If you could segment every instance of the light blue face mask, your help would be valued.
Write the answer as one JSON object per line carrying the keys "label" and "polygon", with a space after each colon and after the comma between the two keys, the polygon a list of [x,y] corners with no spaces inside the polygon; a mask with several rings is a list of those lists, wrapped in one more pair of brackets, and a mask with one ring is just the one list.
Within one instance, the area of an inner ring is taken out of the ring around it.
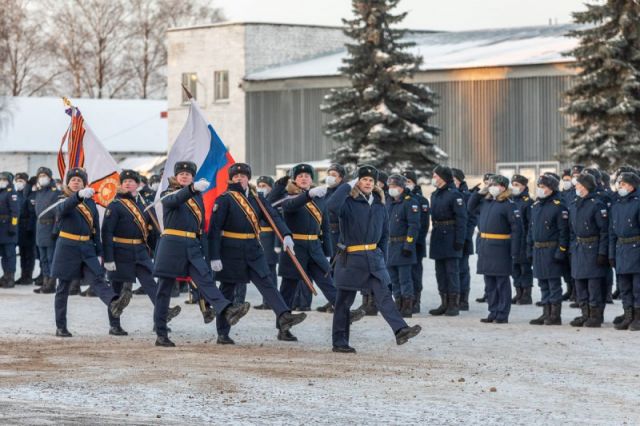
{"label": "light blue face mask", "polygon": [[628,195],[629,191],[627,189],[623,188],[619,188],[618,190],[618,194],[622,197],[624,197]]}

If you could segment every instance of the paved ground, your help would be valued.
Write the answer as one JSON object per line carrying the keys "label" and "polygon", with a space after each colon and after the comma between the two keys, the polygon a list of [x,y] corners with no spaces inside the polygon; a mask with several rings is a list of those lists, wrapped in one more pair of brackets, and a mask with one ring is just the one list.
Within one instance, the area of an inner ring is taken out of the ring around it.
{"label": "paved ground", "polygon": [[[99,300],[70,297],[69,326],[73,339],[54,338],[53,295],[33,295],[31,285],[0,291],[0,424],[342,424],[640,424],[640,372],[638,368],[640,333],[613,331],[610,321],[621,309],[617,303],[606,310],[607,323],[603,329],[573,329],[567,324],[578,312],[565,306],[563,327],[533,327],[527,321],[539,315],[539,307],[514,307],[509,325],[484,325],[479,322],[487,306],[472,302],[471,311],[456,318],[434,318],[422,313],[409,322],[423,325],[424,333],[402,347],[396,346],[391,332],[380,316],[366,318],[352,328],[352,344],[359,350],[357,355],[336,355],[330,351],[331,315],[315,313],[293,331],[301,339],[297,344],[276,341],[273,313],[253,310],[232,332],[236,347],[216,346],[214,324],[204,325],[197,307],[183,304],[183,313],[171,323],[176,349],[162,349],[153,347],[152,308],[146,297],[135,297],[123,316],[123,326],[131,335],[121,338],[107,336],[106,309]],[[428,309],[436,305],[432,264],[426,260],[424,304]],[[473,298],[482,291],[482,279],[473,277]],[[249,302],[260,302],[254,287],[250,287]],[[313,306],[325,303],[318,297]]]}

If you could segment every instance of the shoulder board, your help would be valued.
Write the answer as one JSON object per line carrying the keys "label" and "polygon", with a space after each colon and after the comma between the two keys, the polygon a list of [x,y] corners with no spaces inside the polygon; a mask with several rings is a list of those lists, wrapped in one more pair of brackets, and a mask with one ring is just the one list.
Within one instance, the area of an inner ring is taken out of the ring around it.
{"label": "shoulder board", "polygon": [[406,200],[412,199],[411,198],[411,196],[407,195],[403,198]]}
{"label": "shoulder board", "polygon": [[553,200],[553,203],[556,205],[560,205],[561,203],[561,201],[559,200]]}
{"label": "shoulder board", "polygon": [[525,196],[521,198],[525,201],[528,201],[529,199],[529,197],[527,196]]}
{"label": "shoulder board", "polygon": [[12,192],[12,188],[7,188],[7,192]]}
{"label": "shoulder board", "polygon": [[53,189],[52,187],[52,191],[54,192],[58,190],[55,186]]}
{"label": "shoulder board", "polygon": [[534,205],[538,205],[541,203],[539,202],[541,201],[537,200],[532,204]]}

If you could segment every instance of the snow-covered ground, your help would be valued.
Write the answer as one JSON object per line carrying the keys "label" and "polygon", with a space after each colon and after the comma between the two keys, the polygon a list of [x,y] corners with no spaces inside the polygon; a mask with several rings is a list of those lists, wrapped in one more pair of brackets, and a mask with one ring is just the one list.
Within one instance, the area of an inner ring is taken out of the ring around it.
{"label": "snow-covered ground", "polygon": [[[515,306],[508,325],[484,325],[478,320],[486,314],[486,305],[472,302],[470,311],[456,318],[430,317],[424,312],[437,304],[432,261],[425,260],[423,311],[408,322],[421,324],[424,332],[404,346],[396,346],[391,332],[381,317],[368,317],[353,326],[351,341],[358,351],[357,355],[339,355],[331,352],[331,315],[314,312],[294,332],[301,340],[295,344],[277,341],[272,313],[253,310],[231,331],[237,346],[216,346],[214,324],[204,325],[197,307],[183,304],[184,295],[173,301],[183,305],[183,313],[171,323],[176,349],[155,348],[152,330],[152,308],[146,296],[136,296],[121,318],[129,337],[109,337],[105,307],[97,298],[70,297],[69,326],[73,339],[54,338],[53,295],[33,295],[31,285],[0,291],[0,424],[348,424],[640,424],[640,333],[614,331],[610,319],[621,312],[620,304],[608,305],[603,329],[574,329],[567,324],[578,312],[564,306],[562,327],[530,326],[528,320],[539,315],[540,308]],[[472,299],[482,292],[482,277],[472,277]],[[261,300],[252,285],[247,296],[252,305]],[[322,298],[315,299],[314,307],[324,303]]]}

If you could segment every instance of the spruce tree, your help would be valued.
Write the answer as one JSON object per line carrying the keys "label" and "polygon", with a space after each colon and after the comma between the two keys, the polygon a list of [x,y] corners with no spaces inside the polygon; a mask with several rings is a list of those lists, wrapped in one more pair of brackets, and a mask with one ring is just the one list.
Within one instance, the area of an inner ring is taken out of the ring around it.
{"label": "spruce tree", "polygon": [[340,70],[350,81],[350,87],[330,90],[321,109],[334,117],[325,127],[325,134],[334,140],[336,147],[332,153],[332,160],[346,165],[369,164],[390,170],[400,168],[414,168],[421,171],[431,170],[434,166],[447,158],[447,154],[434,144],[433,139],[438,133],[438,129],[428,123],[436,106],[436,96],[426,85],[409,82],[424,60],[406,50],[416,44],[402,39],[407,31],[398,29],[397,25],[405,18],[406,13],[394,14],[390,13],[401,0],[353,0],[352,5],[355,18],[350,20],[342,19],[345,26],[344,33],[354,41],[346,44],[347,55]]}
{"label": "spruce tree", "polygon": [[575,66],[578,71],[574,86],[567,91],[564,112],[571,115],[572,122],[569,128],[569,137],[565,142],[564,155],[575,163],[596,164],[605,169],[612,169],[622,164],[640,164],[640,3],[636,0],[608,0],[601,4],[588,4],[586,11],[573,13],[575,22],[586,26],[569,33],[569,36],[580,38],[579,46],[567,54],[576,58]]}

